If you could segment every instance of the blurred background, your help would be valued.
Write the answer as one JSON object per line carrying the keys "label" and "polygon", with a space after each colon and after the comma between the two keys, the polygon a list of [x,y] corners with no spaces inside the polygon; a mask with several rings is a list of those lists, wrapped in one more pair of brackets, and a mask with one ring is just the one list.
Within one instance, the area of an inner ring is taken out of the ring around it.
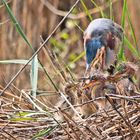
{"label": "blurred background", "polygon": [[[103,16],[109,18],[111,18],[120,25],[122,23],[123,9],[125,0],[81,0],[80,2],[55,33],[46,45],[49,50],[54,52],[61,63],[64,70],[67,66],[75,78],[83,76],[85,69],[85,60],[83,42],[83,32],[91,21],[92,20]],[[35,50],[39,47],[42,41],[41,37],[45,40],[61,20],[65,16],[76,0],[12,0],[7,0],[7,2],[29,41],[32,45]],[[28,60],[33,54],[32,50],[28,47],[26,43],[16,30],[14,25],[12,22],[4,5],[0,1],[0,60],[18,60]],[[140,7],[139,0],[127,0],[127,10],[124,27],[125,34],[130,42],[132,47],[137,48],[140,44],[140,21],[139,23],[140,15]],[[62,79],[58,72],[52,63],[45,49],[42,49],[38,56],[44,66],[51,77],[55,84],[59,86],[64,83]],[[5,86],[12,78],[23,65],[17,64],[0,64],[0,85]],[[30,78],[30,66],[28,66],[20,75],[13,84],[20,89],[31,89]],[[54,88],[46,77],[43,71],[39,70],[38,90],[42,90],[53,91]],[[138,58],[129,50],[126,44],[125,47],[125,54],[128,61],[138,62]]]}

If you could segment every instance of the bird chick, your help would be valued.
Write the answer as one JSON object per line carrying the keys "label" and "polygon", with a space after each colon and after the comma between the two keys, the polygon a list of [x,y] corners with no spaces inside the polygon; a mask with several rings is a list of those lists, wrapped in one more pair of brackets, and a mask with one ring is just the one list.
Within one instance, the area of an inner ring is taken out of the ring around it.
{"label": "bird chick", "polygon": [[93,61],[94,59],[100,60],[95,63],[97,64],[101,63],[101,66],[99,66],[103,69],[106,68],[115,61],[116,56],[115,54],[115,50],[118,49],[119,44],[122,40],[123,36],[123,31],[121,27],[121,26],[109,19],[104,18],[100,18],[92,21],[87,28],[84,33],[84,46],[86,53],[86,70],[88,70],[90,68]]}

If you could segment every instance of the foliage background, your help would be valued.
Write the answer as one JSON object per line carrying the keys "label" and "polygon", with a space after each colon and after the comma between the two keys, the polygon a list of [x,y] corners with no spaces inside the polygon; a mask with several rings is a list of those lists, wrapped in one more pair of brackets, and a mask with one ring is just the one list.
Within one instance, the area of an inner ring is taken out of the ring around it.
{"label": "foliage background", "polygon": [[[40,67],[38,70],[38,63],[36,57],[32,60],[32,65],[28,65],[24,70],[7,89],[3,87],[7,87],[8,83],[23,66],[33,55],[33,50],[28,46],[33,46],[34,51],[38,49],[42,43],[42,39],[44,40],[52,33],[54,29],[66,15],[70,9],[75,4],[76,0],[1,0],[0,3],[0,109],[0,139],[19,138],[24,139],[35,139],[39,137],[50,138],[54,136],[60,139],[74,138],[71,133],[73,129],[75,136],[79,139],[83,137],[87,139],[95,138],[111,138],[110,136],[122,138],[128,135],[129,139],[134,139],[138,137],[137,132],[139,132],[139,109],[138,96],[131,96],[125,93],[128,89],[133,91],[129,84],[127,86],[124,81],[119,79],[121,92],[119,91],[121,102],[122,100],[122,94],[125,101],[120,103],[121,106],[119,111],[115,106],[111,98],[107,94],[104,101],[109,99],[112,109],[102,115],[100,111],[94,110],[95,114],[91,117],[92,121],[87,119],[81,122],[81,116],[77,115],[80,119],[76,124],[72,118],[74,114],[72,110],[76,111],[73,106],[78,105],[75,101],[80,99],[82,94],[78,95],[78,90],[82,91],[80,86],[75,90],[78,78],[82,77],[85,71],[85,60],[83,42],[83,33],[91,20],[101,17],[105,17],[110,18],[122,26],[125,32],[125,36],[123,45],[125,50],[125,55],[124,60],[131,61],[140,66],[139,62],[140,54],[139,56],[140,34],[139,28],[140,26],[140,7],[139,0],[81,0],[59,28],[41,50],[38,55],[38,60],[42,63],[48,74],[48,76]],[[80,109],[87,105],[84,111],[92,111],[89,105],[94,106],[94,101],[89,103],[87,100],[89,98],[83,98],[84,104],[82,101],[79,105]],[[65,129],[57,122],[58,112],[63,116],[65,116],[66,123],[61,125],[65,127]],[[139,69],[135,79],[132,80],[140,80]],[[11,10],[8,10],[8,6],[3,4],[4,1],[7,2]],[[48,122],[48,119],[52,119],[52,114],[54,115],[53,121]],[[65,135],[65,131],[62,130],[68,129],[68,135]],[[21,31],[22,29],[26,36],[21,35]],[[51,59],[52,53],[57,55]],[[56,109],[55,106],[58,101],[57,107],[61,107]],[[99,87],[94,86],[94,90]],[[69,101],[73,105],[69,106]],[[139,94],[138,88],[136,95]],[[6,91],[2,94],[4,88]],[[71,113],[70,116],[65,113]],[[20,31],[18,23],[21,27]],[[64,111],[67,107],[68,111]],[[104,130],[101,135],[102,128]],[[109,131],[110,135],[106,135]],[[31,45],[26,41],[28,40]],[[25,36],[27,39],[25,42]],[[71,81],[73,82],[71,87]],[[61,131],[59,136],[59,130]],[[78,133],[77,130],[81,130]],[[14,16],[9,16],[10,14]],[[92,96],[90,92],[88,93]],[[95,135],[97,131],[97,136]]]}

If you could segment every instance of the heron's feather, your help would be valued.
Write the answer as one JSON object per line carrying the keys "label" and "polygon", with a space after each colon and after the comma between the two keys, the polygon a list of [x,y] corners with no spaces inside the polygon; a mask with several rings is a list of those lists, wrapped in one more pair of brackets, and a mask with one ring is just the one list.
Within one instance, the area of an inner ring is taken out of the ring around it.
{"label": "heron's feather", "polygon": [[86,52],[86,58],[87,64],[90,64],[95,57],[98,49],[100,49],[102,46],[102,44],[99,39],[91,39],[93,40],[89,40],[86,44],[85,48]]}

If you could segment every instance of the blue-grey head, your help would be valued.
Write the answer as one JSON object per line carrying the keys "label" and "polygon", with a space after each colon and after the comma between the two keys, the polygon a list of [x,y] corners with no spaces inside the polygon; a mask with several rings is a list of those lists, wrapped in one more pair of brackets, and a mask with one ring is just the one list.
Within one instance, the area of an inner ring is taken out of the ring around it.
{"label": "blue-grey head", "polygon": [[96,56],[98,49],[102,49],[100,48],[105,47],[105,53],[106,51],[105,58],[105,64],[107,65],[113,62],[115,58],[115,51],[118,46],[118,43],[122,41],[123,35],[123,31],[121,27],[121,26],[109,19],[103,18],[98,18],[100,19],[96,19],[91,22],[84,33],[84,45],[86,53],[86,58],[87,70],[93,60]]}

